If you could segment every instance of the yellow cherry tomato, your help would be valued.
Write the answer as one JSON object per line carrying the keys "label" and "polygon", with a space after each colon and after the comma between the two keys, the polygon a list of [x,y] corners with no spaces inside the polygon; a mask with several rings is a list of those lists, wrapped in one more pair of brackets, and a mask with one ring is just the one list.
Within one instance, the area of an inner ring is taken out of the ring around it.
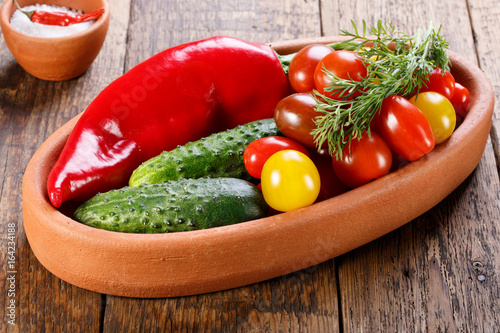
{"label": "yellow cherry tomato", "polygon": [[439,93],[431,91],[422,92],[410,99],[410,102],[420,109],[427,119],[428,120],[435,138],[435,143],[438,144],[449,138],[455,129],[456,121],[456,116],[454,108],[450,101],[445,97]]}
{"label": "yellow cherry tomato", "polygon": [[320,190],[320,178],[319,173],[315,165],[309,157],[299,151],[293,150],[283,150],[272,155],[266,162],[262,170],[261,181],[261,185],[264,198],[269,206],[275,210],[284,212],[293,210],[313,204],[317,198]]}

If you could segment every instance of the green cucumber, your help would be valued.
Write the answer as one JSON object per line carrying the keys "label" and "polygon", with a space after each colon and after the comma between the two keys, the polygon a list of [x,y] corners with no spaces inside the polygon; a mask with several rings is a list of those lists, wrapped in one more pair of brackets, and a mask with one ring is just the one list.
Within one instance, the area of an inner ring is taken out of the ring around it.
{"label": "green cucumber", "polygon": [[75,220],[90,226],[113,231],[129,233],[163,233],[204,229],[233,224],[265,217],[268,207],[260,191],[252,184],[244,180],[233,178],[201,178],[197,179],[184,179],[157,184],[146,184],[134,187],[129,187],[98,194],[78,207],[73,216]]}
{"label": "green cucumber", "polygon": [[170,180],[176,180],[184,178],[221,177],[241,178],[247,180],[253,180],[245,168],[243,162],[243,153],[248,144],[262,137],[280,135],[274,120],[270,118],[241,125],[226,131],[214,134],[194,142],[190,142],[185,145],[163,153],[144,162],[134,171],[129,180],[129,186],[160,183]]}

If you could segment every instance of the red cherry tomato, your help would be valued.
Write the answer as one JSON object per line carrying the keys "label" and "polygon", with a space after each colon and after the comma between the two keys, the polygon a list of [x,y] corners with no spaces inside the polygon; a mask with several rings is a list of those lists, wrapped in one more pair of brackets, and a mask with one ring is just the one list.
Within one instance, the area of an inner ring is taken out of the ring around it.
{"label": "red cherry tomato", "polygon": [[[324,71],[325,69],[334,75],[342,79],[360,81],[367,76],[367,70],[362,58],[353,51],[339,50],[325,56],[318,64],[315,70],[314,77],[315,87],[320,93],[333,99],[340,100],[348,96],[339,89],[335,89],[335,86],[331,86],[331,81]],[[360,94],[355,92],[349,97],[351,98]],[[330,90],[331,87],[334,90]]]}
{"label": "red cherry tomato", "polygon": [[335,173],[332,163],[332,158],[328,153],[327,149],[316,152],[310,152],[310,157],[316,166],[320,175],[320,179],[321,185],[319,194],[317,200],[317,202],[325,200],[334,197],[346,192],[350,189],[346,185],[341,182]]}
{"label": "red cherry tomato", "polygon": [[246,169],[251,176],[257,178],[261,178],[262,169],[267,159],[275,153],[282,150],[294,150],[299,151],[309,156],[307,149],[292,139],[285,137],[271,136],[259,139],[249,144],[245,150],[243,156],[244,164]]}
{"label": "red cherry tomato", "polygon": [[432,91],[437,92],[444,96],[450,100],[454,94],[455,84],[455,80],[451,73],[445,71],[444,75],[441,68],[437,67],[430,73],[428,81],[426,81],[426,88],[424,85],[418,92]]}
{"label": "red cherry tomato", "polygon": [[409,161],[413,161],[418,159],[432,150],[435,145],[435,139],[429,122],[423,113],[406,99],[400,96],[392,95],[384,99],[380,110],[375,117],[373,121],[377,131],[384,139],[392,150],[405,159]]}
{"label": "red cherry tomato", "polygon": [[342,159],[337,160],[335,156],[333,158],[333,168],[336,174],[344,184],[352,188],[361,186],[375,179],[377,179],[385,175],[390,171],[392,163],[392,153],[389,147],[377,133],[372,131],[370,137],[366,131],[359,140],[355,139],[351,141],[350,154],[348,146],[344,149]]}
{"label": "red cherry tomato", "polygon": [[315,111],[316,101],[310,94],[304,93],[297,93],[286,97],[279,102],[275,108],[274,119],[279,130],[286,136],[296,141],[309,148],[316,148],[313,137],[310,132],[317,127],[314,122],[315,117],[322,114]]}
{"label": "red cherry tomato", "polygon": [[310,92],[315,88],[314,81],[314,71],[319,61],[328,54],[334,52],[332,48],[322,44],[311,44],[301,49],[292,59],[289,66],[289,71],[288,75],[291,86],[294,91],[303,93]]}
{"label": "red cherry tomato", "polygon": [[465,118],[470,98],[469,90],[456,81],[455,86],[454,93],[450,101],[454,107],[457,118],[461,119]]}

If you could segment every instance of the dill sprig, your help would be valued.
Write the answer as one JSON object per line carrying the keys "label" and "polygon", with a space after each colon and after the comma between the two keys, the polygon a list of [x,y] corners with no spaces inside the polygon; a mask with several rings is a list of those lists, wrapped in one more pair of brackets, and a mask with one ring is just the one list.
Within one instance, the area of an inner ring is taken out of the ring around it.
{"label": "dill sprig", "polygon": [[[365,21],[360,32],[355,23],[351,21],[355,32],[341,30],[341,35],[349,37],[345,41],[331,44],[334,49],[345,49],[358,52],[364,59],[368,75],[361,81],[340,79],[331,73],[325,70],[325,74],[331,79],[331,84],[326,90],[342,91],[342,100],[335,100],[314,91],[317,103],[316,110],[323,114],[315,118],[316,128],[311,133],[315,138],[315,144],[321,148],[326,141],[331,155],[341,159],[345,146],[350,147],[351,140],[360,138],[365,130],[370,134],[370,123],[380,108],[384,99],[391,95],[407,96],[419,91],[425,84],[433,68],[438,67],[448,71],[450,64],[446,51],[448,44],[440,33],[441,27],[436,32],[431,22],[425,34],[420,28],[413,37],[397,30],[389,23],[380,21],[368,30]],[[359,95],[350,99],[355,92]]]}

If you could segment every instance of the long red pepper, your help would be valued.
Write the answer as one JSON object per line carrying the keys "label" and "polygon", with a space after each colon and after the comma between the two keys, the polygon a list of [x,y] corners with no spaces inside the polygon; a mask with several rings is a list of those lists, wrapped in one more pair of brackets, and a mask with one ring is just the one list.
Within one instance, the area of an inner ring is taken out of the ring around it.
{"label": "long red pepper", "polygon": [[252,121],[272,117],[275,105],[289,93],[289,85],[278,58],[273,50],[265,44],[248,42],[228,37],[215,37],[185,44],[168,49],[139,64],[105,88],[86,109],[71,133],[64,148],[49,175],[47,187],[50,200],[58,208],[62,202],[73,199],[85,199],[97,193],[126,185],[132,171],[142,162],[164,151],[219,131]]}
{"label": "long red pepper", "polygon": [[31,15],[31,21],[34,22],[46,25],[50,25],[67,26],[73,24],[85,22],[90,21],[96,19],[104,13],[104,8],[88,13],[72,15],[67,13],[59,12],[33,11]]}
{"label": "long red pepper", "polygon": [[16,0],[13,0],[15,4],[20,11],[29,17],[32,22],[48,25],[66,26],[78,23],[82,23],[96,19],[104,13],[104,8],[96,10],[95,11],[83,14],[73,14],[61,12],[34,11],[23,11],[18,4]]}

